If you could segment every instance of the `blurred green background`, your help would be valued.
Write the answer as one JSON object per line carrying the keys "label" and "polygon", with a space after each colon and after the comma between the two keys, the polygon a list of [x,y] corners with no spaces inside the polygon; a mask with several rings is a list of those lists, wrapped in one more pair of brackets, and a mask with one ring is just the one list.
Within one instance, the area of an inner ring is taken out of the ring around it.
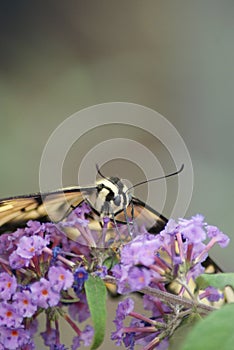
{"label": "blurred green background", "polygon": [[[187,145],[193,162],[195,178],[193,199],[187,214],[203,213],[209,223],[216,225],[233,238],[233,209],[234,189],[233,182],[234,164],[233,160],[234,144],[233,140],[234,126],[234,20],[234,2],[230,0],[219,1],[215,0],[127,1],[100,0],[96,1],[1,1],[0,6],[0,24],[1,28],[0,45],[0,161],[0,197],[39,191],[38,173],[41,154],[47,140],[55,128],[70,115],[85,107],[104,102],[118,101],[133,102],[153,108],[174,124]],[[225,252],[215,248],[213,254],[220,265],[227,270],[232,270],[234,244],[233,240]],[[67,171],[66,183],[74,183],[75,176]],[[92,137],[86,139],[87,150],[96,142]],[[143,141],[144,135],[136,134],[136,139]],[[119,168],[119,174],[125,169],[125,165]],[[104,139],[107,130],[102,130]],[[70,170],[74,162],[70,160]]]}

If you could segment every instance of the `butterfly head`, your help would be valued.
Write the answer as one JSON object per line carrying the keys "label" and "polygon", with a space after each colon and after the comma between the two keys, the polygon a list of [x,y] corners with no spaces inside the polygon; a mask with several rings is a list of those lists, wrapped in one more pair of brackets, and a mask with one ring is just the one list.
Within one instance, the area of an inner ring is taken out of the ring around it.
{"label": "butterfly head", "polygon": [[122,180],[117,177],[112,177],[108,178],[103,178],[96,183],[96,191],[90,195],[89,195],[87,199],[93,209],[100,214],[101,217],[111,217],[117,213],[121,211],[128,206],[131,200],[131,195],[128,191],[127,187]]}

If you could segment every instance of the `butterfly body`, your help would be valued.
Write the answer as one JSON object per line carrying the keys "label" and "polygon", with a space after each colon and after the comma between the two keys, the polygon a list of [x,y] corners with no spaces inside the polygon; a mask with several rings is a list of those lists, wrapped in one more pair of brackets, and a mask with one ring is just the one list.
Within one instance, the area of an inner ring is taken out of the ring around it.
{"label": "butterfly body", "polygon": [[128,188],[119,178],[115,177],[111,177],[110,179],[106,178],[101,180],[96,183],[96,190],[86,196],[86,199],[90,205],[96,212],[100,214],[100,217],[108,217],[112,218],[118,213],[125,209],[129,204],[131,200],[131,196],[128,192]]}

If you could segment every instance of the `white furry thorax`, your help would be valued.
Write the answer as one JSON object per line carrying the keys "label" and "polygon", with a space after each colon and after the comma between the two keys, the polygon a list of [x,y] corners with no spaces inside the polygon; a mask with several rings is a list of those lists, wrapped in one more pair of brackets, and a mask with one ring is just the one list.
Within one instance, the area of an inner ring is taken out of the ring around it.
{"label": "white furry thorax", "polygon": [[128,191],[127,187],[121,180],[115,177],[109,179],[105,178],[97,181],[96,186],[97,190],[93,193],[87,197],[87,200],[93,209],[102,217],[113,217],[117,213],[125,209],[129,204],[131,200],[131,195]]}

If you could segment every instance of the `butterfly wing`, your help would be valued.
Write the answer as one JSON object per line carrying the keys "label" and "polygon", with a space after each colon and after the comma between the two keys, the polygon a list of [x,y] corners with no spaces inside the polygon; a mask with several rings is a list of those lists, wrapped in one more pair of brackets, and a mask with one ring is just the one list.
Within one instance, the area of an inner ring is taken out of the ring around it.
{"label": "butterfly wing", "polygon": [[151,233],[152,233],[156,234],[163,230],[168,221],[164,216],[152,208],[142,201],[137,198],[133,197],[130,204],[126,209],[126,212],[123,211],[119,213],[115,216],[116,221],[119,222],[126,223],[126,214],[129,222],[130,222],[134,221],[140,228],[143,224],[147,230]]}
{"label": "butterfly wing", "polygon": [[24,196],[13,197],[0,200],[0,233],[15,229],[24,225],[25,225],[28,220],[51,221],[57,222],[63,219],[72,209],[80,204],[88,194],[96,190],[96,187],[89,187],[85,188],[75,187],[71,187],[60,190],[43,194],[38,193]]}

